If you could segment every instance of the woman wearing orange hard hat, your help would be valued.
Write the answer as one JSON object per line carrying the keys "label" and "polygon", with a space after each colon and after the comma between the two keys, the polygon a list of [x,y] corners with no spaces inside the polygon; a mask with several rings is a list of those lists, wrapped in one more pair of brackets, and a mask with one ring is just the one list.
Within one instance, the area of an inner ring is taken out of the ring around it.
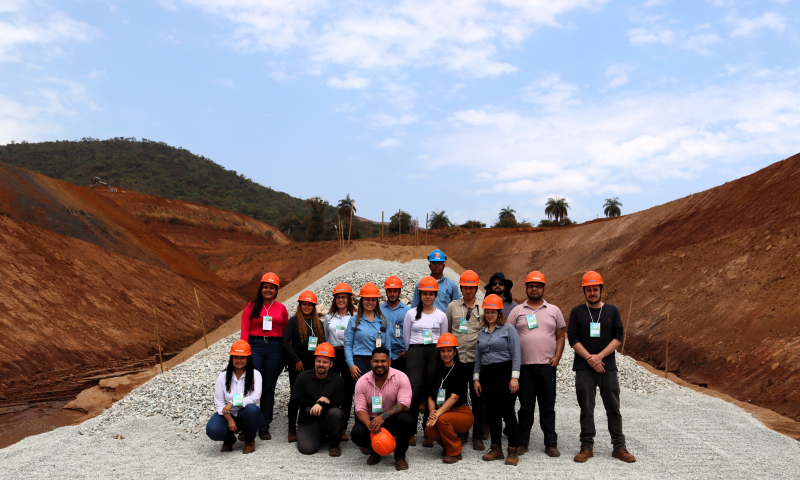
{"label": "woman wearing orange hard hat", "polygon": [[[439,283],[430,275],[420,280],[418,285],[420,297],[420,302],[417,307],[409,310],[404,319],[404,330],[403,335],[407,353],[407,372],[412,389],[412,396],[410,412],[418,423],[419,413],[419,406],[427,397],[435,373],[437,358],[436,345],[441,334],[448,332],[446,313],[435,307],[435,302],[439,289]],[[433,446],[432,440],[426,438],[423,446]],[[413,435],[409,444],[417,445]]]}
{"label": "woman wearing orange hard hat", "polygon": [[457,348],[458,342],[455,336],[449,333],[443,333],[439,338],[437,343],[438,355],[434,379],[427,402],[430,413],[426,424],[425,437],[442,445],[444,449],[444,463],[455,463],[462,459],[462,446],[457,434],[469,432],[474,420],[473,414],[468,404],[468,389],[465,381],[464,364],[459,361]]}
{"label": "woman wearing orange hard hat", "polygon": [[[352,288],[346,283],[338,283],[333,290],[333,298],[328,312],[323,321],[323,327],[327,341],[335,348],[335,357],[332,369],[344,379],[347,396],[342,408],[345,413],[346,421],[350,422],[355,381],[350,374],[350,370],[346,361],[344,349],[345,333],[350,320],[355,313]],[[347,434],[343,434],[343,440],[348,440]]]}
{"label": "woman wearing orange hard hat", "polygon": [[231,347],[229,360],[226,370],[220,374],[215,384],[214,401],[216,410],[206,426],[206,432],[208,437],[216,441],[223,441],[222,452],[230,452],[235,444],[237,431],[242,431],[245,443],[243,454],[255,452],[255,438],[261,422],[261,409],[257,406],[262,392],[262,378],[260,373],[255,369],[250,345],[245,340],[237,340]]}
{"label": "woman wearing orange hard hat", "polygon": [[247,341],[252,349],[254,367],[261,375],[263,379],[263,389],[260,407],[262,414],[261,424],[259,428],[259,435],[262,440],[272,439],[269,430],[274,411],[274,401],[275,389],[278,378],[284,366],[284,355],[282,341],[285,327],[288,321],[288,313],[284,305],[276,301],[281,282],[276,274],[270,272],[262,276],[255,299],[246,306],[242,314],[241,329],[241,339]]}
{"label": "woman wearing orange hard hat", "polygon": [[383,346],[391,351],[392,347],[393,336],[388,329],[388,322],[378,306],[380,295],[380,289],[373,283],[369,282],[362,286],[359,293],[359,304],[357,314],[350,318],[345,334],[345,357],[351,377],[354,381],[371,370],[370,362],[373,349]]}
{"label": "woman wearing orange hard hat", "polygon": [[482,458],[487,461],[504,459],[502,448],[502,438],[503,422],[505,422],[508,441],[508,456],[504,462],[508,465],[518,465],[518,440],[519,430],[515,412],[516,394],[519,388],[518,380],[520,373],[521,357],[518,333],[514,326],[507,323],[502,313],[503,301],[498,295],[492,294],[485,297],[483,303],[484,314],[482,318],[482,329],[478,336],[473,377],[474,388],[478,394],[484,397],[491,438],[491,449]]}
{"label": "woman wearing orange hard hat", "polygon": [[[314,353],[318,344],[326,341],[324,330],[316,312],[316,306],[318,302],[316,294],[308,290],[301,293],[298,297],[298,305],[295,315],[290,318],[286,326],[283,338],[284,354],[288,360],[290,389],[294,388],[295,381],[300,373],[314,368],[315,358]],[[298,403],[290,399],[288,406],[288,442],[291,443],[297,440],[297,433],[296,426],[298,411]]]}

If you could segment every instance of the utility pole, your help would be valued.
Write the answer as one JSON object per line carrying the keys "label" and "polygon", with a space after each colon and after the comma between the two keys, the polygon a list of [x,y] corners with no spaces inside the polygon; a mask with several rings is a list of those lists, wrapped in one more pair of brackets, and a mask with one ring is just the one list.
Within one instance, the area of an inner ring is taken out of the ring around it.
{"label": "utility pole", "polygon": [[382,211],[381,230],[381,242],[383,245],[384,241],[384,211]]}

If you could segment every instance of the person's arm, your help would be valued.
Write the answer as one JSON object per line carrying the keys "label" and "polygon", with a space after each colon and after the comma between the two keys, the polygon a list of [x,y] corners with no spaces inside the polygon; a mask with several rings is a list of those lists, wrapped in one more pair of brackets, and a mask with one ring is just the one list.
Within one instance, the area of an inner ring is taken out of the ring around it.
{"label": "person's arm", "polygon": [[454,281],[450,280],[452,293],[451,296],[451,301],[455,300],[459,300],[462,298],[457,284]]}
{"label": "person's arm", "polygon": [[[575,349],[576,344],[580,342],[579,330],[578,325],[578,316],[574,308],[570,313],[569,322],[567,326],[567,338],[572,348]],[[582,354],[581,356],[585,358]]]}
{"label": "person's arm", "polygon": [[563,352],[565,345],[566,327],[561,328],[557,328],[555,333],[556,337],[557,345],[555,356],[550,359],[549,364],[554,367],[557,367],[560,362]]}
{"label": "person's arm", "polygon": [[351,316],[348,322],[345,333],[344,344],[345,359],[348,367],[350,368],[354,366],[353,353],[354,342],[355,332],[355,317]]}
{"label": "person's arm", "polygon": [[416,309],[412,308],[407,311],[404,318],[403,333],[403,338],[404,342],[405,350],[408,351],[410,347],[411,328],[414,320],[415,310]]}
{"label": "person's arm", "polygon": [[248,395],[243,398],[242,408],[250,404],[258,405],[262,394],[262,378],[260,374],[257,370],[253,370],[254,378],[253,390]]}
{"label": "person's arm", "polygon": [[602,357],[595,355],[590,354],[580,342],[573,345],[572,346],[576,354],[585,359],[590,367],[599,373],[604,373],[605,371],[603,367],[604,363],[602,361]]}
{"label": "person's arm", "polygon": [[[283,337],[282,341],[284,353],[290,361],[286,362],[290,365],[290,368],[295,367],[297,363],[302,363],[299,357],[292,347],[293,340],[299,339],[299,334],[298,321],[297,317],[292,317],[287,323],[283,333]],[[297,333],[297,338],[295,338],[295,333]]]}
{"label": "person's arm", "polygon": [[449,331],[448,326],[447,315],[442,312],[440,320],[440,335]]}
{"label": "person's arm", "polygon": [[249,342],[249,334],[251,327],[251,319],[253,304],[251,301],[245,308],[242,313],[241,322],[241,326],[240,339],[244,340]]}
{"label": "person's arm", "polygon": [[447,399],[444,404],[437,409],[436,410],[435,405],[429,397],[429,409],[430,413],[428,423],[427,421],[427,426],[431,426],[435,425],[439,417],[451,409],[454,404],[460,399],[459,395],[452,393]]}
{"label": "person's arm", "polygon": [[509,329],[508,342],[509,340],[509,346],[512,358],[512,377],[509,384],[510,393],[514,394],[518,391],[519,387],[518,381],[520,374],[521,356],[519,338],[518,333],[515,327],[508,325]]}
{"label": "person's arm", "polygon": [[346,390],[344,380],[339,376],[340,381],[333,380],[335,384],[333,392],[329,398],[331,407],[340,407],[345,402],[346,396]]}
{"label": "person's arm", "polygon": [[219,415],[223,415],[223,409],[228,403],[225,399],[225,375],[220,375],[217,380],[216,385],[215,383],[214,400],[216,410]]}

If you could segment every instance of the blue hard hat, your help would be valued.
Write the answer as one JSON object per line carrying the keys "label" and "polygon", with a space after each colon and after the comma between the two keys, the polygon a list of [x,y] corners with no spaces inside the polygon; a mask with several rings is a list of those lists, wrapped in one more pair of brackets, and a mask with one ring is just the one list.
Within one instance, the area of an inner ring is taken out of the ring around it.
{"label": "blue hard hat", "polygon": [[446,256],[442,251],[437,249],[431,252],[428,257],[429,262],[445,262],[447,257]]}

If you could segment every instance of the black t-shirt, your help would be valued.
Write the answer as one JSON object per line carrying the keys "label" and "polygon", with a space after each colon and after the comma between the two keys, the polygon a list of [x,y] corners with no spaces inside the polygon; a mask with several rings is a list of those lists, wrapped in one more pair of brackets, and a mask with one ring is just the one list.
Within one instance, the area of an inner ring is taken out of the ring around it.
{"label": "black t-shirt", "polygon": [[450,367],[444,367],[443,371],[437,371],[435,375],[429,394],[436,404],[439,388],[445,388],[445,402],[453,393],[460,397],[451,408],[467,405],[468,385],[464,371],[465,365],[457,361],[450,371]]}
{"label": "black t-shirt", "polygon": [[299,320],[296,316],[292,316],[288,321],[284,329],[283,344],[283,349],[291,369],[298,362],[302,362],[306,369],[313,368],[314,360],[314,351],[308,349],[309,336],[317,336],[317,345],[325,341],[324,334],[317,331],[314,322],[306,321],[306,329],[308,336],[304,342],[301,338],[298,322],[304,320]]}
{"label": "black t-shirt", "polygon": [[[585,304],[578,305],[571,310],[567,332],[568,339],[571,346],[580,343],[590,354],[597,354],[607,347],[612,340],[623,341],[623,325],[619,311],[616,306],[605,303],[602,308],[591,309]],[[573,371],[591,369],[586,360],[575,353],[573,365]],[[614,351],[603,359],[605,371],[617,371]],[[590,331],[592,318],[600,323],[600,337],[590,337]]]}

